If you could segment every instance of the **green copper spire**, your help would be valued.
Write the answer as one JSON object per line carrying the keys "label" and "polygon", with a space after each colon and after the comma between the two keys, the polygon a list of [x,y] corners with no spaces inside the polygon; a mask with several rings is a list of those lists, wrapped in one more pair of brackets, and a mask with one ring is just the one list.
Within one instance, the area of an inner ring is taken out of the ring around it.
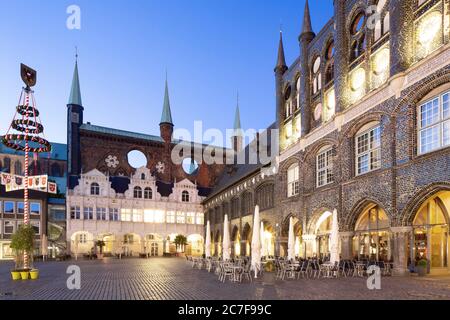
{"label": "green copper spire", "polygon": [[71,105],[75,105],[82,106],[81,92],[80,87],[79,77],[78,68],[78,64],[76,60],[75,66],[72,83],[71,90],[71,91],[68,104]]}
{"label": "green copper spire", "polygon": [[166,78],[165,89],[165,93],[163,109],[161,120],[161,123],[159,124],[169,124],[173,125],[170,103],[169,94],[168,84],[167,77]]}
{"label": "green copper spire", "polygon": [[239,95],[238,93],[237,99],[237,103],[235,115],[234,128],[235,133],[236,135],[240,135],[242,129],[241,122],[240,114],[239,101]]}

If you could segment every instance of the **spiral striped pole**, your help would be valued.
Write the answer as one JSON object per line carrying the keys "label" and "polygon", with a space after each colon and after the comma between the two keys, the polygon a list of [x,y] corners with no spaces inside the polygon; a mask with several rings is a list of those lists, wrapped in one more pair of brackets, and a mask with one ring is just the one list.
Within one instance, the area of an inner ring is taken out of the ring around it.
{"label": "spiral striped pole", "polygon": [[[25,167],[24,174],[25,178],[24,191],[24,226],[28,226],[30,222],[29,211],[29,192],[28,188],[29,160],[29,144],[28,140],[29,130],[27,125],[25,132]],[[28,252],[24,252],[24,269],[29,269],[29,259]],[[25,101],[25,105],[28,109],[30,101],[29,95],[30,95],[29,90],[26,90]],[[25,121],[28,122],[29,118],[28,112],[25,115]]]}

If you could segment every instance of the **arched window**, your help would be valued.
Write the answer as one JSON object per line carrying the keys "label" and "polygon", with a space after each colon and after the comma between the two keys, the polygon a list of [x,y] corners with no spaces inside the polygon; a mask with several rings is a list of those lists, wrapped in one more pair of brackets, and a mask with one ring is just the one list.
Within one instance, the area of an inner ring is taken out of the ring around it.
{"label": "arched window", "polygon": [[142,197],[142,188],[140,187],[135,187],[134,190],[134,198],[137,199],[141,199]]}
{"label": "arched window", "polygon": [[145,173],[142,173],[141,176],[141,180],[145,180],[146,178],[146,177]]}
{"label": "arched window", "polygon": [[182,194],[182,202],[190,202],[190,195],[188,191],[183,191]]}
{"label": "arched window", "polygon": [[17,160],[14,165],[14,174],[17,175],[23,175],[22,164],[21,162]]}
{"label": "arched window", "polygon": [[53,163],[51,166],[51,176],[56,177],[60,177],[61,175],[61,171],[60,167],[58,163]]}
{"label": "arched window", "polygon": [[291,86],[287,86],[289,87],[286,89],[284,97],[285,101],[285,113],[286,119],[292,116],[293,112],[293,105],[290,97],[291,97],[292,90]]}
{"label": "arched window", "polygon": [[326,57],[326,61],[325,78],[325,83],[327,84],[334,80],[334,51],[335,53],[334,46],[334,41],[332,41],[328,46],[325,53]]}
{"label": "arched window", "polygon": [[300,190],[299,179],[299,166],[298,164],[294,164],[288,169],[287,174],[287,181],[288,197],[292,197],[298,195]]}
{"label": "arched window", "polygon": [[100,195],[100,187],[98,183],[92,183],[91,186],[91,195]]}
{"label": "arched window", "polygon": [[387,0],[379,0],[376,5],[376,14],[378,18],[376,20],[374,32],[374,43],[378,40],[384,35],[388,33],[390,29],[390,16],[389,14]]}
{"label": "arched window", "polygon": [[6,173],[11,173],[11,162],[10,158],[6,157],[3,162],[4,162],[3,169],[2,171]]}
{"label": "arched window", "polygon": [[331,146],[326,146],[319,151],[316,157],[316,171],[317,187],[321,187],[330,184],[334,182],[333,167],[333,150]]}
{"label": "arched window", "polygon": [[312,68],[312,91],[313,95],[314,95],[320,91],[322,87],[322,81],[320,70],[321,65],[321,61],[320,57],[318,57],[314,60]]}
{"label": "arched window", "polygon": [[244,215],[251,215],[253,212],[254,207],[253,206],[253,197],[251,193],[250,192],[246,192],[243,196],[242,201],[242,207]]}
{"label": "arched window", "polygon": [[153,190],[150,188],[145,188],[144,193],[144,198],[147,199],[152,199],[153,197]]}
{"label": "arched window", "polygon": [[356,136],[355,142],[356,154],[356,175],[360,175],[379,169],[381,166],[381,128],[379,122],[371,122],[360,129]]}
{"label": "arched window", "polygon": [[301,99],[301,95],[300,97],[301,91],[301,79],[299,75],[296,82],[297,97],[296,95],[297,102],[296,109],[300,109]]}
{"label": "arched window", "polygon": [[260,207],[261,210],[265,210],[273,208],[274,204],[274,186],[273,184],[269,184],[261,187],[257,192],[257,203]]}
{"label": "arched window", "polygon": [[350,57],[351,62],[355,60],[361,56],[366,50],[366,45],[365,24],[366,24],[364,15],[361,11],[354,19],[351,25],[351,30],[350,30],[352,41]]}

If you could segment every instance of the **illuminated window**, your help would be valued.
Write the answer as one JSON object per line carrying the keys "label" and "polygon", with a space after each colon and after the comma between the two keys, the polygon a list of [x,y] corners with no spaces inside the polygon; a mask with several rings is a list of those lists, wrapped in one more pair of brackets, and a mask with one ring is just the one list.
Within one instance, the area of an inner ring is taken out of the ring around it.
{"label": "illuminated window", "polygon": [[334,52],[335,54],[334,47],[334,42],[331,42],[327,48],[326,51],[326,59],[325,78],[325,83],[327,84],[334,80]]}
{"label": "illuminated window", "polygon": [[168,211],[166,214],[166,222],[172,224],[174,224],[176,221],[176,216],[174,211]]}
{"label": "illuminated window", "polygon": [[176,223],[179,224],[185,224],[186,222],[186,217],[184,212],[177,212],[176,217]]}
{"label": "illuminated window", "polygon": [[132,210],[130,209],[121,209],[121,221],[126,222],[131,222],[131,216]]}
{"label": "illuminated window", "polygon": [[334,182],[333,169],[333,152],[331,147],[328,147],[324,150],[319,152],[316,158],[317,177],[317,186],[320,187],[330,184]]}
{"label": "illuminated window", "polygon": [[357,170],[356,174],[360,175],[379,169],[381,166],[381,129],[379,123],[376,126],[366,130],[356,136],[356,154]]}
{"label": "illuminated window", "polygon": [[287,86],[289,87],[286,89],[284,98],[285,100],[285,113],[286,119],[292,116],[293,112],[293,105],[291,99],[291,93],[292,91],[291,86]]}
{"label": "illuminated window", "polygon": [[133,222],[142,222],[143,220],[143,210],[137,209],[133,209],[133,213],[132,218],[133,218]]}
{"label": "illuminated window", "polygon": [[196,220],[196,224],[199,225],[204,225],[204,214],[202,213],[197,213]]}
{"label": "illuminated window", "polygon": [[164,211],[158,210],[144,210],[144,222],[149,223],[164,223]]}
{"label": "illuminated window", "polygon": [[450,145],[450,92],[447,92],[421,105],[418,110],[419,116],[419,153],[424,154]]}
{"label": "illuminated window", "polygon": [[287,185],[288,191],[288,197],[292,197],[298,195],[300,190],[299,189],[300,185],[299,184],[299,165],[297,164],[293,164],[288,170],[287,174],[287,178],[288,186]]}
{"label": "illuminated window", "polygon": [[432,11],[420,19],[417,24],[416,37],[416,57],[419,59],[423,58],[438,48],[442,45],[442,16],[441,12],[437,11]]}
{"label": "illuminated window", "polygon": [[332,89],[328,91],[325,96],[325,102],[326,107],[324,111],[324,115],[323,120],[326,121],[330,120],[334,115],[335,113],[335,108],[336,102],[335,95],[335,91],[336,90]]}
{"label": "illuminated window", "polygon": [[193,212],[188,212],[186,218],[186,223],[189,224],[195,224],[195,213]]}

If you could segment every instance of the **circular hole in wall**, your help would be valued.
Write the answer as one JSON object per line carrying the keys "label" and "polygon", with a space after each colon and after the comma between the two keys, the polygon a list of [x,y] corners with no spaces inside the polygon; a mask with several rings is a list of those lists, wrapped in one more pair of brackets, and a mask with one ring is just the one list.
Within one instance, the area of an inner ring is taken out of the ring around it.
{"label": "circular hole in wall", "polygon": [[146,158],[145,154],[138,150],[133,150],[128,153],[127,157],[129,165],[133,168],[136,169],[147,166],[147,161],[148,163],[147,156]]}

